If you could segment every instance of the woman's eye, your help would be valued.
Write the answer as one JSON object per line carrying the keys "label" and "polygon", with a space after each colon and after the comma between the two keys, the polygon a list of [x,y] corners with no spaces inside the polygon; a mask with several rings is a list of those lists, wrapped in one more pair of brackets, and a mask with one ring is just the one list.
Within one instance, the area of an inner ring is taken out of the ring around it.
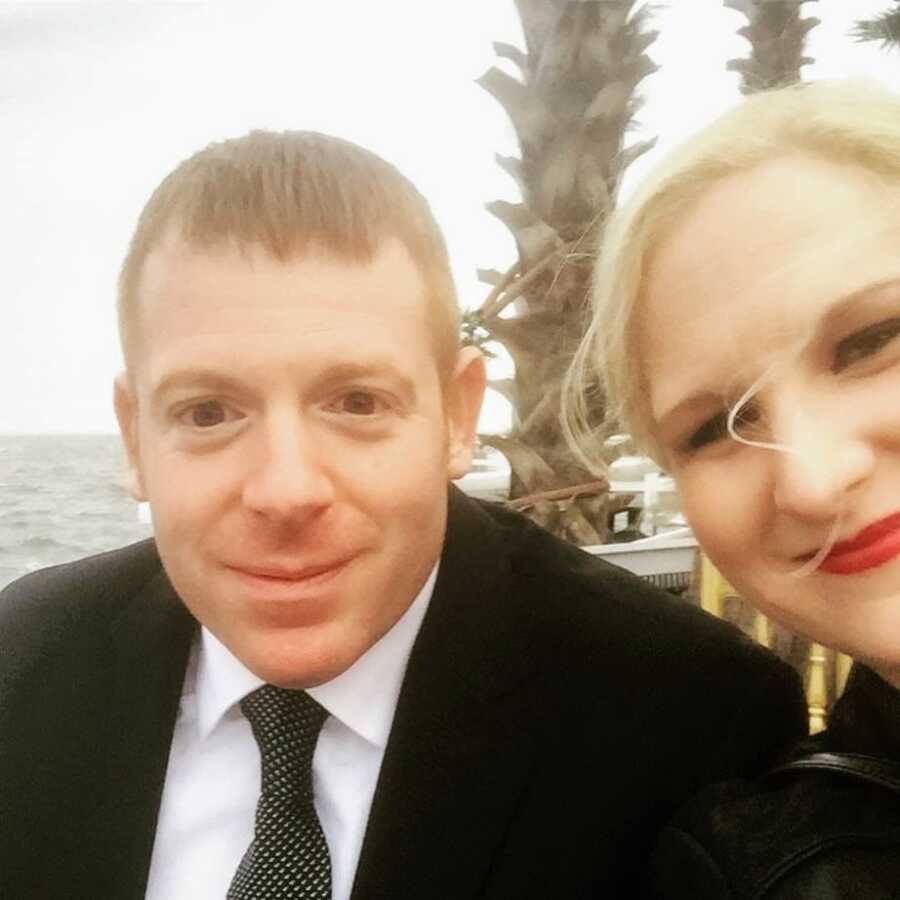
{"label": "woman's eye", "polygon": [[[696,451],[730,436],[728,425],[730,410],[723,410],[708,420],[689,437],[687,444],[688,451]],[[751,402],[746,402],[738,411],[734,417],[733,424],[734,430],[738,437],[750,437],[749,428],[759,421],[760,416],[757,407]]]}
{"label": "woman's eye", "polygon": [[853,334],[839,342],[836,348],[831,372],[838,373],[855,363],[874,355],[900,334],[900,317],[877,323]]}
{"label": "woman's eye", "polygon": [[193,426],[201,429],[210,428],[224,423],[228,417],[227,411],[221,401],[209,400],[195,404],[184,411],[183,416]]}
{"label": "woman's eye", "polygon": [[727,435],[727,411],[723,411],[708,420],[690,436],[687,443],[688,449],[693,451],[698,450],[707,445],[718,441]]}

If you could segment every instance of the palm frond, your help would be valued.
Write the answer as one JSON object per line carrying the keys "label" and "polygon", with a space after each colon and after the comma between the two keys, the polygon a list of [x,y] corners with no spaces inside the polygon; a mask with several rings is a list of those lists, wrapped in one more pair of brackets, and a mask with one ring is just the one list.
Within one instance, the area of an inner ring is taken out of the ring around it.
{"label": "palm frond", "polygon": [[872,18],[858,20],[851,32],[851,36],[858,42],[877,42],[881,44],[882,49],[892,49],[900,46],[900,2],[896,2],[894,8]]}

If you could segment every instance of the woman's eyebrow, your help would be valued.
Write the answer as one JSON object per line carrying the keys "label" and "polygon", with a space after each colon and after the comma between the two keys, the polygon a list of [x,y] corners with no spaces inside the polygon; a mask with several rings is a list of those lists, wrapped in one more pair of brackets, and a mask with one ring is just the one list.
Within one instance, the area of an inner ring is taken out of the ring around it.
{"label": "woman's eyebrow", "polygon": [[[862,301],[883,299],[900,300],[900,275],[893,275],[867,284],[847,294],[835,298],[822,319],[813,330],[808,339],[801,342],[804,347],[819,341],[826,335],[832,332],[853,315],[854,307]],[[724,401],[721,393],[702,388],[692,392],[667,409],[660,416],[654,416],[655,426],[660,432],[665,432],[667,425],[671,427],[672,420],[678,420],[684,414],[696,408],[720,404]]]}
{"label": "woman's eyebrow", "polygon": [[833,301],[825,315],[813,332],[813,339],[820,338],[832,331],[853,315],[854,307],[862,301],[869,300],[890,299],[895,300],[900,299],[900,274],[872,282],[848,294],[838,297]]}
{"label": "woman's eyebrow", "polygon": [[680,400],[664,412],[658,417],[654,417],[656,429],[663,435],[672,430],[675,423],[688,413],[700,409],[713,409],[721,407],[724,401],[721,393],[704,388],[693,392]]}

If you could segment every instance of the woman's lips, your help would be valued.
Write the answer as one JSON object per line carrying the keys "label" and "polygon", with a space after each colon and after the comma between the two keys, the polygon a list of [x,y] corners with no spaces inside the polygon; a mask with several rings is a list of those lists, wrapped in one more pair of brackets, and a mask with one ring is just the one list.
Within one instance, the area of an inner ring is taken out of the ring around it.
{"label": "woman's lips", "polygon": [[831,574],[853,574],[882,565],[900,555],[900,513],[896,513],[876,522],[865,528],[850,539],[836,542],[818,568]]}

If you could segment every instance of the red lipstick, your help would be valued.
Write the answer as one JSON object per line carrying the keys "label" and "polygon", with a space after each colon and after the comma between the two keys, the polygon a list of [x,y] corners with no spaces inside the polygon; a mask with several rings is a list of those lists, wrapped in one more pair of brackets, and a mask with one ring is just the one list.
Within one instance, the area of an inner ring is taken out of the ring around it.
{"label": "red lipstick", "polygon": [[834,574],[855,574],[881,565],[900,555],[900,513],[896,513],[874,523],[847,540],[837,542],[819,566],[822,571]]}

